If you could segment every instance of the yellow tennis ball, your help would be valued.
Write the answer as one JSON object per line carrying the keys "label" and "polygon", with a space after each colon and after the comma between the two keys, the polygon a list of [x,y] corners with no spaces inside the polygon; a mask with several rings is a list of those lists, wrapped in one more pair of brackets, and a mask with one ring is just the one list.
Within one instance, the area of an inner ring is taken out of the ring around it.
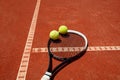
{"label": "yellow tennis ball", "polygon": [[54,40],[58,39],[59,37],[59,32],[55,30],[52,30],[49,35],[50,38]]}
{"label": "yellow tennis ball", "polygon": [[64,34],[66,34],[68,30],[67,26],[63,25],[62,24],[59,28],[59,33]]}

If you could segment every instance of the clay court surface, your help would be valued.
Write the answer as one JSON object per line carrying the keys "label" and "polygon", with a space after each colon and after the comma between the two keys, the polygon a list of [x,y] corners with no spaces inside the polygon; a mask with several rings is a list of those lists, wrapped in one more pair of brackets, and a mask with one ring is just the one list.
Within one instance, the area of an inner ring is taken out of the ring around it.
{"label": "clay court surface", "polygon": [[[120,8],[120,0],[23,0],[0,0],[0,47],[0,80],[40,80],[42,76],[45,72],[48,66],[48,65],[47,42],[49,38],[49,32],[54,29],[56,29],[57,30],[59,26],[63,24],[68,26],[69,29],[76,30],[81,32],[85,34],[89,42],[89,43],[87,51],[84,56],[83,56],[78,60],[72,63],[64,68],[56,75],[54,80],[120,80]],[[55,65],[59,64],[59,62],[55,60],[54,61]],[[73,40],[76,42],[74,39]]]}

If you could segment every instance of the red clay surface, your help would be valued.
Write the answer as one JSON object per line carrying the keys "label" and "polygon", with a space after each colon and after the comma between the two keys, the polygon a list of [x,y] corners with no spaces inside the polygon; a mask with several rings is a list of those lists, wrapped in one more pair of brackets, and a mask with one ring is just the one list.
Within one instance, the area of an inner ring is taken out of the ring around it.
{"label": "red clay surface", "polygon": [[[41,0],[40,10],[38,16],[36,30],[32,48],[35,48],[46,47],[49,33],[51,30],[56,29],[62,24],[68,25],[69,29],[73,29],[79,31],[83,33],[87,36],[89,42],[89,46],[120,46],[120,8],[119,10],[120,4],[119,6],[120,2],[119,0]],[[0,38],[0,46],[1,44],[0,53],[0,80],[16,80],[22,56],[29,30],[34,11],[36,4],[37,0],[23,0],[25,1],[17,0],[0,0],[0,33],[1,31]],[[69,65],[63,69],[56,75],[55,80],[120,80],[120,63],[119,65],[120,59],[120,51],[89,51],[91,52],[86,52],[86,53],[83,57]],[[25,80],[40,80],[40,79],[46,70],[47,69],[48,61],[48,57],[47,53],[33,53],[31,52],[30,60],[27,72],[27,75]],[[54,64],[58,64],[57,60]]]}

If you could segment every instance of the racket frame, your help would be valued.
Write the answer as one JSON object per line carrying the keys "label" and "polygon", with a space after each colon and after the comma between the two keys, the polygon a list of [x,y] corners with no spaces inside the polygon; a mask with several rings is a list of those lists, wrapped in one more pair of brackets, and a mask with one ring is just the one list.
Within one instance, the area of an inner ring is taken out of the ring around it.
{"label": "racket frame", "polygon": [[[73,30],[68,30],[68,33],[78,34],[76,35],[82,36],[85,41],[85,45],[84,46],[79,54],[82,54],[78,56],[79,55],[72,56],[74,57],[65,58],[61,58],[52,54],[52,52],[50,50],[50,44],[52,40],[50,39],[49,38],[48,45],[48,47],[47,45],[48,49],[49,59],[49,63],[48,68],[44,75],[41,79],[42,80],[52,80],[50,79],[55,72],[63,67],[67,65],[76,59],[78,58],[76,57],[79,57],[83,55],[86,51],[88,46],[88,41],[86,37],[83,33]],[[52,58],[53,58],[57,60],[62,61],[59,65],[57,65],[52,71]]]}

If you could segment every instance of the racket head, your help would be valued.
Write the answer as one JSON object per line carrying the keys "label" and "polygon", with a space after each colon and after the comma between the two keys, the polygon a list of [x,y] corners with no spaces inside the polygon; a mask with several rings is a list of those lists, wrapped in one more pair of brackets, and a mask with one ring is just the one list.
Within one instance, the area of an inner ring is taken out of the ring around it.
{"label": "racket head", "polygon": [[57,40],[55,40],[49,39],[48,44],[48,51],[49,55],[56,59],[61,61],[62,60],[63,60],[75,57],[82,53],[82,52],[86,51],[88,43],[88,41],[85,35],[80,32],[73,30],[68,30],[68,33],[65,35],[63,35],[61,34],[59,39]]}

